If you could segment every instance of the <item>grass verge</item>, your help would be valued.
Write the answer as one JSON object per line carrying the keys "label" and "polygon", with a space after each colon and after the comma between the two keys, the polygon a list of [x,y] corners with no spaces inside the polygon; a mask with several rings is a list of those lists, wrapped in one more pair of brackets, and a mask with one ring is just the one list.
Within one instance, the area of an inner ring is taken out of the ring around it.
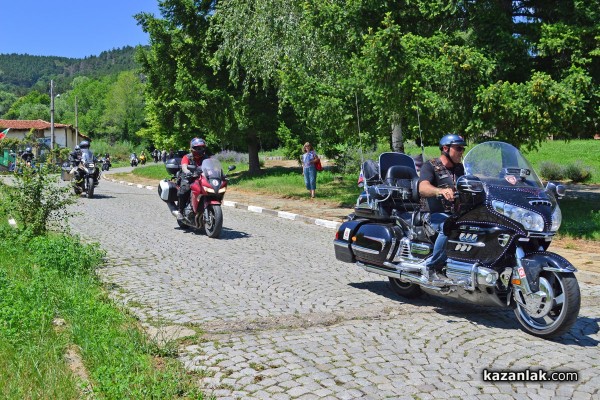
{"label": "grass verge", "polygon": [[[136,320],[108,298],[93,271],[102,261],[103,253],[96,246],[83,244],[75,237],[54,234],[35,237],[19,234],[7,225],[5,216],[1,216],[0,229],[0,342],[0,397],[8,399],[74,399],[83,397],[120,399],[181,398],[204,398],[193,383],[193,376],[187,375],[177,359],[161,357],[155,343],[150,343],[140,329]],[[65,354],[74,350],[82,356],[84,374],[72,373],[73,365],[68,364]],[[81,376],[90,377],[87,383]]]}

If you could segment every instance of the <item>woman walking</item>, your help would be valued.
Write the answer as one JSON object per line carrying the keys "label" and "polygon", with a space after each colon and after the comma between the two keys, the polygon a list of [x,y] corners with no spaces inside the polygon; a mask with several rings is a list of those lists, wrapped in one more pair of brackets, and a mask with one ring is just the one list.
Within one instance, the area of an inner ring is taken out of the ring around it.
{"label": "woman walking", "polygon": [[302,156],[303,174],[306,187],[310,192],[310,197],[313,198],[315,197],[316,183],[317,172],[315,164],[319,159],[311,144],[309,142],[305,142],[303,149],[304,153]]}

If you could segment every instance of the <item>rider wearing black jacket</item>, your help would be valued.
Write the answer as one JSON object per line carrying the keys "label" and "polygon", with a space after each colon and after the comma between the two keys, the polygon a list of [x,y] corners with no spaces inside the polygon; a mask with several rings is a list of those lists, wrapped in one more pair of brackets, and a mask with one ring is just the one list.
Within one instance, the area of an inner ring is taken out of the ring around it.
{"label": "rider wearing black jacket", "polygon": [[31,162],[33,161],[34,155],[32,151],[31,147],[26,147],[26,149],[21,154],[21,158],[25,166],[31,166]]}
{"label": "rider wearing black jacket", "polygon": [[[440,157],[432,159],[424,163],[420,170],[419,191],[421,198],[421,210],[433,213],[447,213],[451,210],[447,206],[454,202],[454,188],[456,180],[464,174],[464,167],[461,161],[466,144],[465,140],[461,136],[454,134],[447,134],[440,139],[439,146],[441,153]],[[444,249],[449,238],[443,233],[443,222],[438,229],[439,234],[436,240],[431,258],[426,261],[431,280],[445,279],[437,275],[445,265],[447,257]]]}

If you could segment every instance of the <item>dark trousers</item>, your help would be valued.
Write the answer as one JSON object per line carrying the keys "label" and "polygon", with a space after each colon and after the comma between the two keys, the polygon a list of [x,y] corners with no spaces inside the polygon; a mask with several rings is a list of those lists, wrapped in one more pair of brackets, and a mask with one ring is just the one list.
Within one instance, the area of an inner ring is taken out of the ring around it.
{"label": "dark trousers", "polygon": [[184,210],[188,202],[189,202],[191,189],[190,184],[187,180],[188,179],[182,178],[181,181],[180,186],[178,192],[178,206],[179,212],[183,215]]}

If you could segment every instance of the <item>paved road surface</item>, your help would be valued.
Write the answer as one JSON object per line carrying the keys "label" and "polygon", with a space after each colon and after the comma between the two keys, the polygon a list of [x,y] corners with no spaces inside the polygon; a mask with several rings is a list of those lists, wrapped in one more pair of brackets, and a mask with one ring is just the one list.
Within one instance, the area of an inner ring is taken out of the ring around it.
{"label": "paved road surface", "polygon": [[[98,186],[95,199],[82,198],[74,209],[83,213],[72,220],[73,229],[89,240],[98,241],[108,252],[108,264],[99,271],[115,297],[129,306],[146,324],[200,327],[204,333],[198,341],[181,348],[180,359],[188,369],[199,372],[202,389],[218,398],[279,399],[424,399],[437,398],[508,399],[591,399],[600,397],[599,356],[600,285],[582,283],[582,310],[572,333],[556,341],[540,340],[521,331],[511,311],[473,306],[428,296],[408,302],[392,294],[385,279],[334,259],[331,229],[228,207],[224,208],[224,228],[221,240],[179,229],[155,191],[104,181]],[[578,382],[523,382],[489,383],[482,380],[483,368],[498,370],[578,371]]]}

